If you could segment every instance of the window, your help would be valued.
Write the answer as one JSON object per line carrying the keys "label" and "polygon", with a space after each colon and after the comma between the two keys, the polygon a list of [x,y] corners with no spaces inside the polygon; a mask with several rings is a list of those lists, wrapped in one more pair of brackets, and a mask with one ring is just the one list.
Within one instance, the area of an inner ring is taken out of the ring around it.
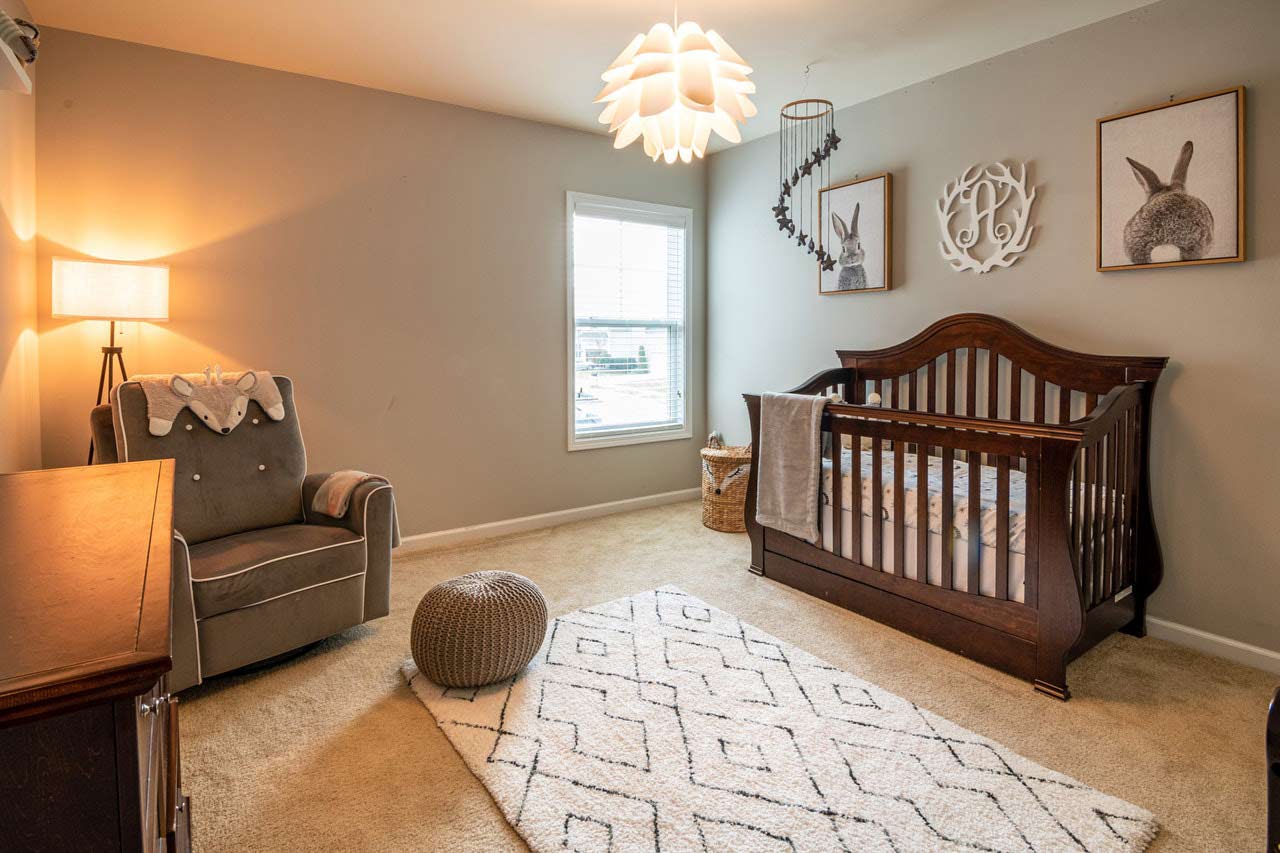
{"label": "window", "polygon": [[692,437],[687,404],[689,244],[692,210],[572,193],[568,194],[568,246],[570,339],[569,346],[569,450]]}

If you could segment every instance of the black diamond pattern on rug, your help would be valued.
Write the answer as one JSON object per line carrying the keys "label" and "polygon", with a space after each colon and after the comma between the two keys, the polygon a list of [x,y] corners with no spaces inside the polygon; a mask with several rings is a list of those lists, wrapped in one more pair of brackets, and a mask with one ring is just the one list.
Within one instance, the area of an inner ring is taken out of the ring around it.
{"label": "black diamond pattern on rug", "polygon": [[540,654],[524,672],[501,684],[473,690],[448,690],[429,683],[406,661],[404,675],[468,765],[484,783],[510,822],[535,851],[714,851],[718,853],[772,853],[784,851],[1091,851],[1138,853],[1152,840],[1157,828],[1150,813],[1047,769],[669,586],[663,588],[579,610],[554,620]]}

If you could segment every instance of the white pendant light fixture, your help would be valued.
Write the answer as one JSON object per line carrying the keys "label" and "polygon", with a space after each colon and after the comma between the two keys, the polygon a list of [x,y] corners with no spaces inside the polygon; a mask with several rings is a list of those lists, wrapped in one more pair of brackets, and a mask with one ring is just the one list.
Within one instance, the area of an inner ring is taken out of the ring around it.
{"label": "white pendant light fixture", "polygon": [[645,153],[655,161],[660,157],[668,163],[703,158],[712,130],[733,144],[742,140],[737,125],[758,112],[747,96],[757,91],[748,77],[752,69],[714,30],[703,31],[699,25],[688,20],[674,28],[666,23],[655,24],[646,35],[639,33],[601,76],[606,84],[594,102],[606,104],[598,120],[616,134],[613,147],[620,149],[642,137]]}

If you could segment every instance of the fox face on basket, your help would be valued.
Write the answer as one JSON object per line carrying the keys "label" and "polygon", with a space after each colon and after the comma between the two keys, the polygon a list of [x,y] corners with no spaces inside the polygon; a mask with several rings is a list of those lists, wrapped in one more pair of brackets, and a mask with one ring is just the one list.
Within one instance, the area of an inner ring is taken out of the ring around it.
{"label": "fox face on basket", "polygon": [[704,460],[703,465],[704,472],[716,495],[719,495],[733,483],[749,474],[750,465],[746,464],[737,466],[723,477],[718,479],[710,464]]}

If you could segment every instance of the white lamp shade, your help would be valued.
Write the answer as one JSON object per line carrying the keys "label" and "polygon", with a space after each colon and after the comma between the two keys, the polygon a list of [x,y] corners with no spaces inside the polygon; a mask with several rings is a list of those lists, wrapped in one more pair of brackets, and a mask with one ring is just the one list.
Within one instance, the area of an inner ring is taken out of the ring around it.
{"label": "white lamp shade", "polygon": [[164,321],[168,319],[169,268],[164,265],[142,265],[59,258],[53,258],[52,313],[54,317],[92,319]]}
{"label": "white lamp shade", "polygon": [[622,148],[641,137],[647,156],[670,163],[703,157],[712,131],[734,144],[742,140],[737,126],[757,113],[748,96],[757,90],[748,77],[752,69],[714,30],[703,31],[699,25],[687,20],[676,29],[665,23],[654,24],[647,35],[639,33],[601,76],[605,83],[595,102],[605,104],[598,120],[616,134],[614,148]]}

